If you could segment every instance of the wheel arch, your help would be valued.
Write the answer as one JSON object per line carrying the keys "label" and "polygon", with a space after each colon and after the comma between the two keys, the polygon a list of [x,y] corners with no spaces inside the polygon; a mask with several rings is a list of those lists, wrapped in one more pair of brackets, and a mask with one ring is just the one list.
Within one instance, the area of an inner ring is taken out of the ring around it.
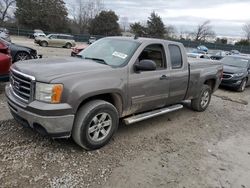
{"label": "wheel arch", "polygon": [[214,92],[216,84],[216,79],[214,78],[208,78],[210,79],[206,79],[204,82],[204,84],[209,86],[212,90]]}
{"label": "wheel arch", "polygon": [[31,56],[30,52],[26,50],[25,50],[21,49],[23,50],[18,51],[15,53],[13,61],[16,62],[17,55],[21,53],[25,53],[29,55],[30,56]]}
{"label": "wheel arch", "polygon": [[118,112],[120,117],[122,116],[123,110],[123,101],[122,96],[118,93],[102,93],[104,94],[92,95],[94,96],[89,96],[81,100],[79,104],[78,104],[76,109],[75,112],[77,112],[81,106],[85,104],[90,101],[95,100],[103,100],[112,104],[113,105],[114,105]]}

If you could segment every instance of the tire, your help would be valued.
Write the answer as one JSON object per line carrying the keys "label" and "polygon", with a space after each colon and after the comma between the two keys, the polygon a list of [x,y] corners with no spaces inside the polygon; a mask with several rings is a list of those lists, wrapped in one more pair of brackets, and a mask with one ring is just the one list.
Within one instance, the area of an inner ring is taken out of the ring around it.
{"label": "tire", "polygon": [[26,60],[31,59],[31,55],[29,53],[25,52],[18,52],[15,56],[14,58],[14,62],[22,61]]}
{"label": "tire", "polygon": [[205,111],[209,105],[211,100],[212,91],[211,87],[210,87],[207,85],[203,85],[199,96],[198,98],[192,100],[191,102],[191,106],[194,111],[201,112]]}
{"label": "tire", "polygon": [[101,100],[95,100],[87,103],[80,108],[77,113],[72,132],[72,136],[74,140],[78,145],[87,150],[93,150],[101,148],[109,142],[113,135],[116,131],[118,127],[119,121],[119,116],[116,108],[111,104],[105,101]]}
{"label": "tire", "polygon": [[48,46],[48,42],[44,41],[43,41],[39,43],[41,44],[40,45],[43,47],[47,47]]}
{"label": "tire", "polygon": [[68,49],[71,49],[72,45],[69,43],[68,43],[64,46]]}
{"label": "tire", "polygon": [[238,89],[237,87],[237,91],[240,92],[244,92],[245,88],[246,88],[247,80],[245,77],[243,80],[242,78],[242,81],[239,87]]}

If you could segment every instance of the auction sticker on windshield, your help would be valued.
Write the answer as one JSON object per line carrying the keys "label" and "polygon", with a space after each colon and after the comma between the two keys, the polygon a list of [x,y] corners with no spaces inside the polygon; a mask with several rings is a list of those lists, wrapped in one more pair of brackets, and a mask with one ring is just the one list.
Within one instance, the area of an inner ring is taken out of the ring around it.
{"label": "auction sticker on windshield", "polygon": [[112,55],[114,56],[122,59],[126,59],[128,55],[120,52],[115,51]]}

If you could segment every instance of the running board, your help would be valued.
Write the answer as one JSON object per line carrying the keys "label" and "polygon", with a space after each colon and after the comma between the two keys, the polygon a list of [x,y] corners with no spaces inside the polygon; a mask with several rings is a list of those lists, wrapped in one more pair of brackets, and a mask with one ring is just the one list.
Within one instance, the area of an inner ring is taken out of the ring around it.
{"label": "running board", "polygon": [[183,108],[183,105],[179,104],[175,105],[164,108],[152,111],[141,114],[140,114],[126,118],[124,119],[124,123],[127,125],[139,122],[140,121],[141,121],[154,117],[168,113],[175,111],[176,111]]}

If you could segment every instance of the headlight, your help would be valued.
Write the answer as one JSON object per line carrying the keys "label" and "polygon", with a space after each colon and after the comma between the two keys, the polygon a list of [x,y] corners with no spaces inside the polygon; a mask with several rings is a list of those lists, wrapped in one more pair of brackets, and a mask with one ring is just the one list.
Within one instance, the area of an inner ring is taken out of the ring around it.
{"label": "headlight", "polygon": [[41,101],[56,104],[61,102],[61,98],[63,89],[63,85],[61,84],[49,84],[41,83],[37,82],[36,84],[35,99]]}
{"label": "headlight", "polygon": [[235,72],[234,77],[240,77],[244,75],[244,73],[236,73]]}

